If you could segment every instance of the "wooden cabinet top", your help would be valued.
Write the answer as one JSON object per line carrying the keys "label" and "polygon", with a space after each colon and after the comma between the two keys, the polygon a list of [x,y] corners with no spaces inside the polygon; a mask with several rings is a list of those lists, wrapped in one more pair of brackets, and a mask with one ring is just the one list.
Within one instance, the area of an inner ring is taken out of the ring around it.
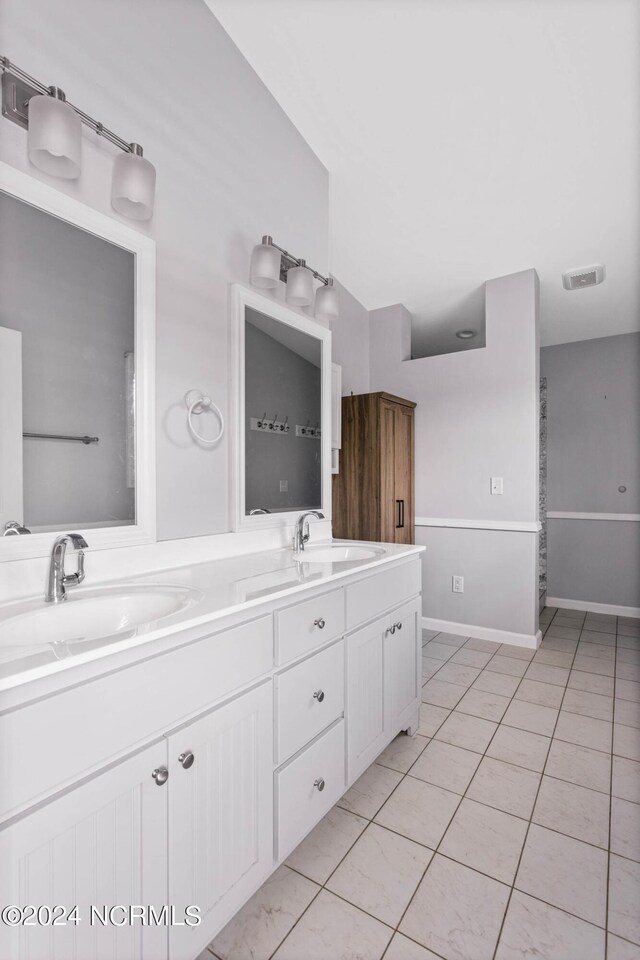
{"label": "wooden cabinet top", "polygon": [[377,398],[409,407],[414,409],[417,405],[416,402],[385,392],[373,392],[371,393],[354,395],[352,394],[342,399],[355,399],[360,397]]}

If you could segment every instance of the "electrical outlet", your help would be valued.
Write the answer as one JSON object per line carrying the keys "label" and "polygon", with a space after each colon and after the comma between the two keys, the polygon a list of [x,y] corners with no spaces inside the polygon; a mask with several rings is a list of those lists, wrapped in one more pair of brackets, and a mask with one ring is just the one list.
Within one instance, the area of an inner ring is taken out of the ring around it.
{"label": "electrical outlet", "polygon": [[280,480],[280,482],[279,486],[280,492],[288,492],[288,480],[284,479],[286,480]]}
{"label": "electrical outlet", "polygon": [[464,577],[459,575],[454,575],[452,578],[452,591],[456,593],[464,593]]}
{"label": "electrical outlet", "polygon": [[491,488],[490,486],[491,495],[503,495],[503,477],[491,477]]}

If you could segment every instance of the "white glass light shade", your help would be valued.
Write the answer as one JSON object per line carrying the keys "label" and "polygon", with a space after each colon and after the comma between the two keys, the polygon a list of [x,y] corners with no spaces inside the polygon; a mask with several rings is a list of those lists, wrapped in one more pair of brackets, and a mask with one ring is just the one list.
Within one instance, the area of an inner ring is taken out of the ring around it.
{"label": "white glass light shade", "polygon": [[39,169],[48,174],[65,179],[75,179],[79,177],[81,166],[81,120],[73,108],[62,99],[46,95],[35,95],[29,99],[28,112],[28,158]]}
{"label": "white glass light shade", "polygon": [[337,319],[339,315],[339,307],[338,292],[335,286],[331,283],[327,285],[323,284],[316,290],[315,299],[315,308],[314,313],[316,318],[321,320],[330,321]]}
{"label": "white glass light shade", "polygon": [[253,285],[261,288],[270,289],[277,287],[280,277],[281,253],[274,245],[262,243],[253,247],[250,270],[250,281]]}
{"label": "white glass light shade", "polygon": [[287,287],[286,298],[287,302],[295,306],[308,306],[313,301],[313,274],[306,266],[302,265],[287,270]]}
{"label": "white glass light shade", "polygon": [[149,220],[153,214],[156,174],[154,166],[141,155],[123,152],[115,158],[113,167],[111,200],[113,208],[119,213],[133,220]]}

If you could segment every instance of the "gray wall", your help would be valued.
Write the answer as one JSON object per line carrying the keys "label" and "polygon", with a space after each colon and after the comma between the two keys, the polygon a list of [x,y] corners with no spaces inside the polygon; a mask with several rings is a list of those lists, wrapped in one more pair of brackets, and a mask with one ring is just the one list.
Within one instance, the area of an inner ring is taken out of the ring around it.
{"label": "gray wall", "polygon": [[[548,510],[558,512],[640,514],[640,334],[636,333],[546,347],[541,350],[541,373],[547,380],[548,450]],[[548,596],[555,598],[636,607],[640,605],[640,523],[550,518],[548,538]],[[626,493],[618,492],[618,486],[626,486]]]}
{"label": "gray wall", "polygon": [[81,525],[107,521],[132,522],[135,510],[134,491],[126,486],[125,447],[126,410],[124,353],[134,349],[134,255],[0,192],[0,325],[22,332],[23,429],[28,432],[99,436],[98,445],[25,439],[23,465],[24,521],[29,527]]}
{"label": "gray wall", "polygon": [[[321,507],[321,441],[295,436],[295,424],[315,426],[321,416],[321,369],[248,322],[245,327],[245,467],[246,481],[245,488],[246,510],[260,507],[275,511],[296,510]],[[265,411],[268,417],[289,418],[290,433],[277,435],[250,430],[250,418],[262,418]],[[288,480],[288,491],[280,492],[280,480]]]}
{"label": "gray wall", "polygon": [[[538,342],[538,282],[534,269],[486,282],[486,348],[466,352],[411,360],[411,317],[402,304],[371,312],[371,389],[388,391],[416,401],[416,516],[429,518],[536,523],[538,512],[538,415],[539,393]],[[424,564],[423,609],[424,616],[533,636],[537,628],[537,533],[430,527],[417,527],[416,540],[428,548]],[[504,495],[490,496],[490,476],[504,477]],[[465,575],[465,594],[452,594],[451,578],[455,574]]]}
{"label": "gray wall", "polygon": [[334,281],[339,293],[340,316],[338,320],[331,324],[332,342],[332,359],[342,366],[342,395],[369,393],[369,361],[370,335],[369,312],[338,281]]}
{"label": "gray wall", "polygon": [[[251,249],[265,232],[326,274],[328,242],[328,175],[322,165],[201,0],[139,0],[129,4],[110,0],[1,0],[0,21],[4,52],[30,73],[64,88],[70,100],[128,139],[140,142],[157,169],[156,213],[148,225],[128,223],[157,240],[157,487],[158,537],[164,539],[228,531],[229,432],[218,447],[203,450],[187,433],[184,394],[195,387],[211,395],[226,414],[230,373],[228,363],[228,282],[248,280]],[[115,149],[85,130],[83,134],[83,171],[77,182],[50,178],[28,164],[26,131],[2,120],[1,159],[116,219],[110,204],[111,173]]]}

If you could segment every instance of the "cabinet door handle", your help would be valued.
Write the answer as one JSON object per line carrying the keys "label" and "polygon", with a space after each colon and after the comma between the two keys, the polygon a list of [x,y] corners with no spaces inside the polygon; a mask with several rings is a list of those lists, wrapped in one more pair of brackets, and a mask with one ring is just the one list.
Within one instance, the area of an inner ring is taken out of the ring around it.
{"label": "cabinet door handle", "polygon": [[400,630],[402,629],[402,622],[399,621],[396,625],[397,629]]}
{"label": "cabinet door handle", "polygon": [[188,750],[179,755],[178,760],[184,769],[189,769],[193,765],[195,758],[193,752]]}
{"label": "cabinet door handle", "polygon": [[401,506],[402,500],[396,500],[397,513],[396,516],[396,530],[402,526],[401,517]]}
{"label": "cabinet door handle", "polygon": [[314,781],[314,786],[321,792],[323,791],[325,787],[325,783],[324,779],[321,777]]}
{"label": "cabinet door handle", "polygon": [[152,771],[152,777],[158,786],[162,786],[168,779],[169,775],[168,769],[164,766],[161,766]]}
{"label": "cabinet door handle", "polygon": [[399,513],[398,528],[404,528],[405,522],[405,503],[404,499],[400,499],[402,500],[397,501],[399,505]]}
{"label": "cabinet door handle", "polygon": [[322,617],[320,618],[315,620],[314,622],[314,626],[316,626],[320,629],[324,629],[325,625],[326,625],[326,621]]}
{"label": "cabinet door handle", "polygon": [[320,689],[313,694],[313,698],[318,700],[318,702],[322,703],[325,697],[325,695],[324,691]]}
{"label": "cabinet door handle", "polygon": [[394,634],[396,629],[396,624],[392,624],[389,628],[388,627],[386,633],[389,633]]}

